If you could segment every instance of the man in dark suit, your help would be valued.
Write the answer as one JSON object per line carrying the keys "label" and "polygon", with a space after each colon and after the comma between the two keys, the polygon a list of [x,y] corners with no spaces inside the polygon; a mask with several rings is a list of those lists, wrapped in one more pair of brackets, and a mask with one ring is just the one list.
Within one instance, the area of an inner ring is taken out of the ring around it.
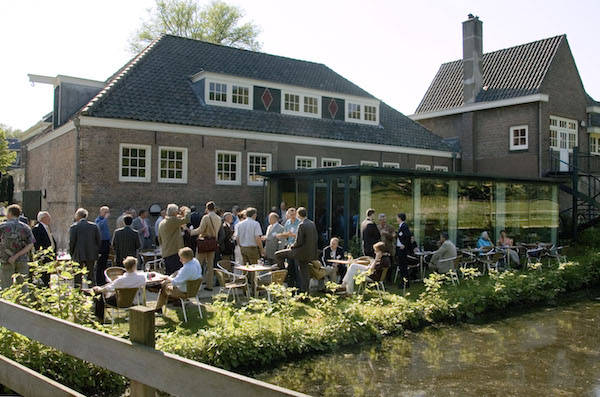
{"label": "man in dark suit", "polygon": [[293,257],[298,267],[300,278],[300,291],[309,293],[310,275],[310,262],[318,259],[318,233],[315,224],[311,220],[307,219],[307,210],[303,207],[297,208],[297,216],[300,221],[297,232],[296,242],[291,247]]}
{"label": "man in dark suit", "polygon": [[372,218],[375,214],[375,210],[371,208],[372,209],[368,209],[366,214],[367,218],[362,222],[361,227],[361,236],[363,244],[363,251],[364,255],[374,258],[375,256],[373,245],[381,240],[381,236],[378,228],[376,224]]}
{"label": "man in dark suit", "polygon": [[115,261],[117,266],[123,266],[123,261],[127,256],[137,257],[138,250],[141,248],[141,244],[138,232],[132,228],[133,217],[130,215],[125,215],[123,219],[125,226],[116,230],[113,235],[112,243],[115,253]]}
{"label": "man in dark suit", "polygon": [[407,256],[410,254],[410,249],[412,246],[411,240],[412,234],[406,222],[406,217],[405,213],[399,213],[397,216],[397,220],[399,225],[397,234],[396,245],[396,263],[400,270],[400,285],[403,285],[403,281],[405,278],[408,287],[409,276],[408,273],[408,260]]}
{"label": "man in dark suit", "polygon": [[[45,211],[40,211],[37,216],[38,223],[31,229],[35,240],[34,245],[35,252],[42,251],[51,248],[56,254],[56,242],[50,230],[51,217],[49,213]],[[45,272],[41,276],[41,280],[45,286],[49,286],[50,278],[50,274]],[[52,261],[50,257],[45,257],[40,260],[42,264]]]}
{"label": "man in dark suit", "polygon": [[[88,278],[93,277],[94,265],[97,259],[101,242],[100,232],[96,224],[87,220],[88,212],[85,208],[79,208],[75,214],[75,222],[70,228],[70,232],[69,251],[73,260],[81,265],[86,267],[88,271]],[[75,277],[75,284],[81,286],[82,280],[81,276]]]}

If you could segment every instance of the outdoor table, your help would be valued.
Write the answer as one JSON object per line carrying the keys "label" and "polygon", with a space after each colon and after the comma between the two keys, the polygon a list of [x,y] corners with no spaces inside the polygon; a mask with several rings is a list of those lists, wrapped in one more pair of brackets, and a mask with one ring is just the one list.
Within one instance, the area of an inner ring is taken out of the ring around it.
{"label": "outdoor table", "polygon": [[238,265],[234,266],[234,270],[235,269],[251,274],[250,280],[252,288],[253,296],[257,298],[258,296],[257,273],[263,271],[270,271],[273,269],[269,266],[257,264],[255,265]]}
{"label": "outdoor table", "polygon": [[[162,258],[162,252],[160,248],[157,248],[157,249],[150,251],[141,252],[140,254],[143,259],[144,263],[144,271],[146,262],[151,261],[149,260],[154,261],[160,258]],[[155,265],[155,269],[156,271],[156,267]],[[152,269],[147,269],[150,270]]]}
{"label": "outdoor table", "polygon": [[56,260],[62,262],[71,261],[72,259],[71,255],[67,253],[60,255],[57,256]]}
{"label": "outdoor table", "polygon": [[418,251],[413,254],[419,257],[420,276],[420,280],[424,280],[424,271],[425,273],[424,265],[424,261],[425,257],[430,255],[433,254],[433,251]]}
{"label": "outdoor table", "polygon": [[364,264],[369,264],[369,261],[367,260],[353,259],[330,259],[326,261],[328,262],[338,264],[342,264],[349,265],[353,263]]}

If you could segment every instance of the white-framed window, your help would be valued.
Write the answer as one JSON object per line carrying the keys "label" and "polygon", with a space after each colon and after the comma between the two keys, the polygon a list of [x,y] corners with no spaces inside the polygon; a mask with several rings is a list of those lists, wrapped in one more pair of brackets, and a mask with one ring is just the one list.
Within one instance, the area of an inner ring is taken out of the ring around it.
{"label": "white-framed window", "polygon": [[361,105],[359,104],[352,103],[348,102],[348,118],[352,119],[361,120]]}
{"label": "white-framed window", "polygon": [[596,155],[600,155],[600,134],[590,134],[589,137],[589,149],[590,153]]}
{"label": "white-framed window", "polygon": [[433,168],[433,171],[444,172],[448,172],[448,166],[435,165]]}
{"label": "white-framed window", "polygon": [[377,109],[375,106],[365,105],[364,108],[364,119],[367,121],[371,121],[376,122],[377,120]]}
{"label": "white-framed window", "polygon": [[122,143],[119,148],[119,181],[124,182],[151,182],[151,146],[149,145],[130,144]]}
{"label": "white-framed window", "polygon": [[241,185],[241,152],[231,151],[217,150],[215,154],[215,180],[216,184],[231,185]]}
{"label": "white-framed window", "polygon": [[321,166],[322,168],[333,167],[337,167],[342,165],[342,161],[341,159],[333,158],[327,158],[323,157],[321,160]]}
{"label": "white-framed window", "polygon": [[268,153],[259,153],[249,152],[247,155],[248,166],[247,171],[247,185],[262,185],[264,177],[257,175],[261,172],[266,172],[271,171],[272,161],[272,155]]}
{"label": "white-framed window", "polygon": [[550,126],[549,130],[550,142],[550,147],[553,149],[565,149],[572,150],[574,146],[578,146],[578,125],[576,120],[568,119],[555,116],[550,116]]}
{"label": "white-framed window", "polygon": [[304,156],[297,156],[295,157],[296,169],[316,168],[317,161],[316,157]]}
{"label": "white-framed window", "polygon": [[300,96],[295,94],[285,93],[284,96],[284,109],[287,111],[295,112],[299,112],[300,110]]}
{"label": "white-framed window", "polygon": [[377,167],[379,166],[379,162],[376,161],[362,160],[360,163],[361,166],[370,166]]}
{"label": "white-framed window", "polygon": [[304,104],[304,111],[305,113],[318,114],[318,99],[317,97],[309,96],[304,96],[303,100]]}
{"label": "white-framed window", "polygon": [[232,103],[236,104],[245,105],[249,105],[249,88],[247,87],[236,85],[232,85],[232,93],[231,97],[232,99]]}
{"label": "white-framed window", "polygon": [[172,147],[158,147],[158,183],[187,183],[188,153],[188,148]]}
{"label": "white-framed window", "polygon": [[524,125],[522,126],[516,126],[510,127],[509,132],[509,146],[510,150],[522,150],[528,148],[528,126]]}
{"label": "white-framed window", "polygon": [[431,166],[429,165],[420,164],[416,164],[415,168],[416,170],[427,171],[431,171]]}
{"label": "white-framed window", "polygon": [[400,164],[396,162],[383,162],[383,167],[386,168],[400,168]]}
{"label": "white-framed window", "polygon": [[227,84],[223,83],[213,82],[209,82],[209,100],[217,102],[227,102]]}

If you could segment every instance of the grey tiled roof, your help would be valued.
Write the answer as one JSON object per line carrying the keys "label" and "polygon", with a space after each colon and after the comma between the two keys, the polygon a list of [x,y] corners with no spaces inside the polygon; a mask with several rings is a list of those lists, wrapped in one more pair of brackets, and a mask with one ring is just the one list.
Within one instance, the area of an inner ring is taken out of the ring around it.
{"label": "grey tiled roof", "polygon": [[[538,93],[544,77],[561,42],[566,39],[565,34],[505,49],[483,54],[482,61],[482,84],[483,88],[476,97],[476,102],[482,102],[513,98]],[[442,64],[421,102],[418,106],[415,113],[424,113],[463,106],[463,70],[462,59]]]}
{"label": "grey tiled roof", "polygon": [[447,151],[452,151],[439,137],[384,103],[380,107],[380,124],[376,126],[321,119],[285,115],[278,113],[213,106],[200,102],[192,90],[190,77],[201,71],[220,73],[323,90],[331,92],[373,98],[373,96],[325,66],[320,64],[227,47],[173,36],[165,35],[140,54],[107,81],[107,86],[82,110],[82,114],[95,117],[114,118],[231,129],[380,144]]}
{"label": "grey tiled roof", "polygon": [[590,95],[586,93],[586,97],[588,106],[600,106],[600,102],[597,101],[593,99]]}

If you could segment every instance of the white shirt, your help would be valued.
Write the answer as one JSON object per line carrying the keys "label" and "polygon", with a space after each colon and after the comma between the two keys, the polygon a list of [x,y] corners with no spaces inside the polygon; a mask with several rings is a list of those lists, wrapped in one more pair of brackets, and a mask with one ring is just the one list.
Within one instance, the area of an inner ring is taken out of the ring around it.
{"label": "white shirt", "polygon": [[56,248],[55,246],[53,237],[48,225],[42,222],[40,222],[43,226],[44,227],[47,234],[51,243],[51,247],[54,252],[56,252]]}
{"label": "white shirt", "polygon": [[154,228],[155,232],[155,235],[158,236],[158,231],[160,223],[164,218],[162,216],[158,216],[160,217],[156,220]]}
{"label": "white shirt", "polygon": [[248,218],[236,225],[236,232],[239,239],[239,243],[240,247],[257,247],[256,237],[262,236],[262,230],[260,224],[252,218]]}
{"label": "white shirt", "polygon": [[139,288],[145,286],[146,280],[146,272],[140,272],[136,271],[134,272],[126,272],[108,284],[102,287],[102,291],[108,292],[107,297],[113,294],[115,289],[130,288]]}
{"label": "white shirt", "polygon": [[[402,232],[400,232],[397,238],[396,246],[400,248],[400,249],[404,249],[404,245],[400,242],[400,238],[399,238],[402,234]],[[401,222],[399,225],[399,230],[404,223],[405,222]]]}
{"label": "white shirt", "polygon": [[181,269],[177,272],[176,276],[172,280],[172,284],[176,287],[183,292],[187,292],[187,281],[192,280],[196,280],[202,277],[202,270],[201,266],[199,262],[195,257],[193,259],[185,263]]}

